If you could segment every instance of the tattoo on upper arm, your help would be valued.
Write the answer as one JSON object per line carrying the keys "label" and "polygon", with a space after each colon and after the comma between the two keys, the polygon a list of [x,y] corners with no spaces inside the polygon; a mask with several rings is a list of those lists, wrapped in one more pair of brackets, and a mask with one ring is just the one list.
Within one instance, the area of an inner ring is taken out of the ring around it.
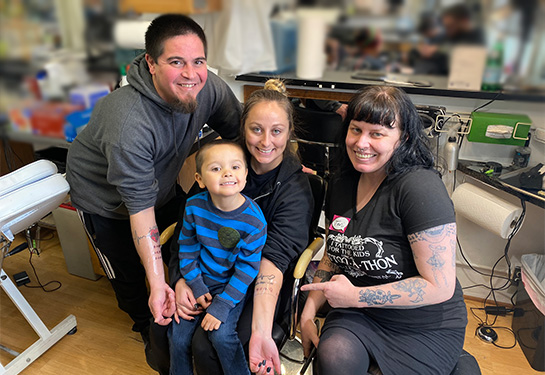
{"label": "tattoo on upper arm", "polygon": [[335,273],[336,272],[331,271],[327,271],[322,269],[319,269],[315,272],[314,276],[315,278],[319,278],[320,280],[320,282],[326,282],[330,280]]}
{"label": "tattoo on upper arm", "polygon": [[[455,267],[456,254],[455,251],[455,243],[453,239],[448,240],[449,237],[456,234],[456,226],[454,223],[439,226],[426,230],[409,235],[408,238],[411,245],[412,245],[418,242],[424,242],[432,252],[432,254],[426,262],[428,264],[432,267],[433,276],[438,287],[440,287],[439,279],[442,278],[446,287],[449,283],[444,272],[444,266],[447,261],[445,260],[445,256],[449,247],[445,244],[445,240],[447,240],[451,250],[453,253],[452,266]],[[418,256],[413,252],[414,259],[417,260]]]}
{"label": "tattoo on upper arm", "polygon": [[423,289],[428,285],[421,279],[408,279],[406,280],[401,280],[396,283],[392,284],[392,287],[397,290],[404,292],[407,292],[411,302],[418,303],[423,301],[423,297],[425,293]]}
{"label": "tattoo on upper arm", "polygon": [[359,291],[359,302],[367,303],[368,306],[379,305],[384,305],[387,303],[394,303],[394,300],[399,298],[402,296],[398,294],[393,294],[389,291],[386,292],[381,289],[363,289]]}
{"label": "tattoo on upper arm", "polygon": [[449,223],[451,224],[442,225],[422,231],[408,235],[408,238],[411,245],[419,241],[424,241],[432,243],[439,243],[443,241],[446,237],[452,234],[456,234],[456,223]]}
{"label": "tattoo on upper arm", "polygon": [[254,290],[254,294],[257,295],[270,294],[278,297],[278,293],[273,286],[277,282],[275,275],[271,274],[270,275],[266,275],[259,273],[256,279]]}

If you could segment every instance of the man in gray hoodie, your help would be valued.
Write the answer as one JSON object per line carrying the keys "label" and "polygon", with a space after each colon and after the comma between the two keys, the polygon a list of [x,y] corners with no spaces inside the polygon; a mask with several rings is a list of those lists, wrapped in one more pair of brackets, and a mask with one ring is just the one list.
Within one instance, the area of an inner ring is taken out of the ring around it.
{"label": "man in gray hoodie", "polygon": [[[201,27],[188,17],[173,14],[160,16],[152,21],[146,33],[146,53],[135,58],[127,74],[129,84],[113,92],[97,103],[88,125],[78,136],[70,147],[67,160],[67,179],[70,184],[72,203],[78,210],[104,269],[114,289],[120,308],[129,314],[134,322],[133,330],[140,332],[146,342],[151,316],[157,324],[168,325],[175,310],[174,292],[164,280],[163,257],[168,265],[169,248],[165,247],[162,253],[159,241],[159,231],[177,220],[180,200],[177,191],[181,190],[176,183],[177,176],[202,126],[207,123],[224,138],[236,138],[239,127],[241,105],[225,82],[206,69],[206,37]],[[149,300],[145,281],[146,275],[150,286]]]}

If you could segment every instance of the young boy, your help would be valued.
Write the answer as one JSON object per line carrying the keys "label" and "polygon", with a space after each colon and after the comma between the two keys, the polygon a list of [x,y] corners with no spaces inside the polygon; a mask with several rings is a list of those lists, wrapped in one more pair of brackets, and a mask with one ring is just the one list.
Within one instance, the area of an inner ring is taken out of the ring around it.
{"label": "young boy", "polygon": [[236,331],[237,323],[243,308],[246,291],[257,275],[261,258],[261,251],[266,239],[266,222],[261,210],[257,204],[240,193],[246,184],[247,168],[243,150],[238,144],[224,140],[218,140],[203,146],[196,155],[196,180],[201,188],[208,188],[205,192],[198,194],[187,200],[182,227],[178,242],[181,274],[191,288],[198,305],[207,313],[198,315],[193,321],[180,319],[180,323],[173,322],[168,332],[170,349],[171,366],[170,375],[193,375],[191,343],[194,332],[199,322],[208,335],[219,357],[225,375],[250,374],[247,361]]}

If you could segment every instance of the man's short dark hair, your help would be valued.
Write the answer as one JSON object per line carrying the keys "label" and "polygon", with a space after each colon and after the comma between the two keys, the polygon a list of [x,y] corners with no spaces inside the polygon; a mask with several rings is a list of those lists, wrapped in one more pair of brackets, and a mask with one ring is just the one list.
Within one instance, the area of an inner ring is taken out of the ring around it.
{"label": "man's short dark hair", "polygon": [[150,24],[145,35],[145,46],[146,52],[155,62],[164,51],[164,42],[168,39],[176,36],[192,34],[196,35],[202,42],[204,47],[205,55],[207,54],[207,44],[205,35],[203,29],[193,20],[186,16],[178,14],[164,14],[154,19]]}

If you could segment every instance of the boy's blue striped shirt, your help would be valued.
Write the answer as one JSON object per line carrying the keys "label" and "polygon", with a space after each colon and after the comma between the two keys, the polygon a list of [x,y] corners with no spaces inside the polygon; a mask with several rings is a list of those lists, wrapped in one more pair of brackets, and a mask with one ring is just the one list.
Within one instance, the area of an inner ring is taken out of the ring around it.
{"label": "boy's blue striped shirt", "polygon": [[[258,274],[261,257],[261,250],[266,240],[266,221],[260,208],[255,202],[246,197],[243,205],[233,211],[224,212],[215,207],[207,191],[194,196],[187,200],[185,210],[183,224],[178,241],[181,273],[197,298],[205,294],[211,289],[224,284],[224,290],[214,297],[212,304],[208,307],[207,312],[224,322],[230,310],[243,299],[249,286]],[[218,231],[223,227],[234,228],[240,235],[240,239],[234,248],[224,248],[218,238]]]}

